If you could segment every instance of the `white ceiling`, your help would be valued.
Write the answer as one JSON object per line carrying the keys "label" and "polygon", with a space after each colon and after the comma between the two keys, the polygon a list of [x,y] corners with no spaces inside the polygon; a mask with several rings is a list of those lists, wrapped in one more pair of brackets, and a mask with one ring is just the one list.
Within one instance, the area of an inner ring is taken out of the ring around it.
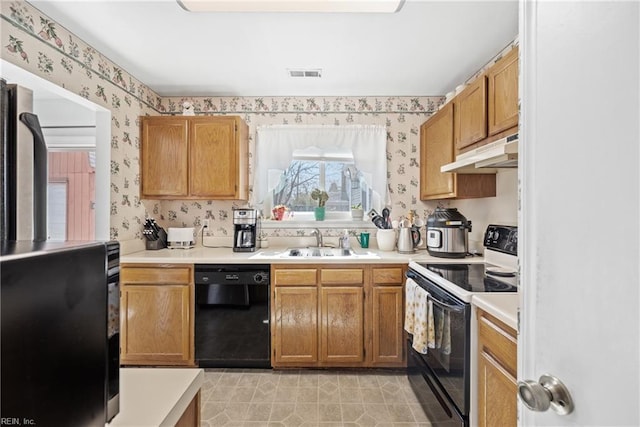
{"label": "white ceiling", "polygon": [[[173,0],[120,1],[116,0],[65,1],[55,0],[31,0],[33,5],[75,34],[162,96],[425,96],[445,94],[467,79],[518,35],[518,0],[486,1],[429,1],[407,0],[400,11],[394,14],[354,13],[193,13],[185,11]],[[322,68],[322,78],[288,78],[287,68]]]}

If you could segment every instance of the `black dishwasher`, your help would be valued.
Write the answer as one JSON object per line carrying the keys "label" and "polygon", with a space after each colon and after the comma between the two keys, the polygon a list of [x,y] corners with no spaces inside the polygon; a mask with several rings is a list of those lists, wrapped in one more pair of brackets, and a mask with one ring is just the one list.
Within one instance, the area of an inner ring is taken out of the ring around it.
{"label": "black dishwasher", "polygon": [[270,361],[269,292],[270,276],[269,265],[261,264],[195,264],[195,273],[196,307],[195,314],[195,357],[199,367],[267,368],[271,367]]}

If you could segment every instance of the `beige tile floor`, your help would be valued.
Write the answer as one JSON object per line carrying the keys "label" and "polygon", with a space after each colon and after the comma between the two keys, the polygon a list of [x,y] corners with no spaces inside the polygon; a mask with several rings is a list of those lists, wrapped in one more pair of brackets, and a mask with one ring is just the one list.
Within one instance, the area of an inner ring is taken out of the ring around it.
{"label": "beige tile floor", "polygon": [[209,427],[226,426],[370,426],[431,426],[417,401],[403,371],[297,370],[278,371],[266,370],[213,369],[206,370],[201,399],[201,426]]}

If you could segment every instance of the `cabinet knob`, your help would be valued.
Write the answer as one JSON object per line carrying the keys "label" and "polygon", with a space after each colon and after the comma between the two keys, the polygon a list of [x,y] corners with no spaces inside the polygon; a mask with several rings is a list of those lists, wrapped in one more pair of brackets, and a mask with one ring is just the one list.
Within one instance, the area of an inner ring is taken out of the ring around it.
{"label": "cabinet knob", "polygon": [[533,411],[542,412],[546,411],[550,408],[560,415],[565,415],[569,414],[573,411],[574,405],[570,393],[564,384],[557,378],[548,374],[541,376],[538,382],[530,380],[518,381],[518,395],[520,399],[527,408]]}

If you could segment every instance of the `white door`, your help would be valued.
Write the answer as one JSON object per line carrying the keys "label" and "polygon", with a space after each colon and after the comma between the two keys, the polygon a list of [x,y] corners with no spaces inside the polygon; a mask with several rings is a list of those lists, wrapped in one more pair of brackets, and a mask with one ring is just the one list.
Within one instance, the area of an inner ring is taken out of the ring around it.
{"label": "white door", "polygon": [[519,425],[524,426],[605,426],[640,425],[639,359],[640,317],[639,282],[640,124],[640,7],[638,1],[616,2],[556,2],[520,0],[521,86],[520,240],[522,298],[519,345],[519,379],[537,380],[545,372],[557,376],[570,390],[576,407],[573,413],[562,417],[551,411],[534,413],[519,404]]}

